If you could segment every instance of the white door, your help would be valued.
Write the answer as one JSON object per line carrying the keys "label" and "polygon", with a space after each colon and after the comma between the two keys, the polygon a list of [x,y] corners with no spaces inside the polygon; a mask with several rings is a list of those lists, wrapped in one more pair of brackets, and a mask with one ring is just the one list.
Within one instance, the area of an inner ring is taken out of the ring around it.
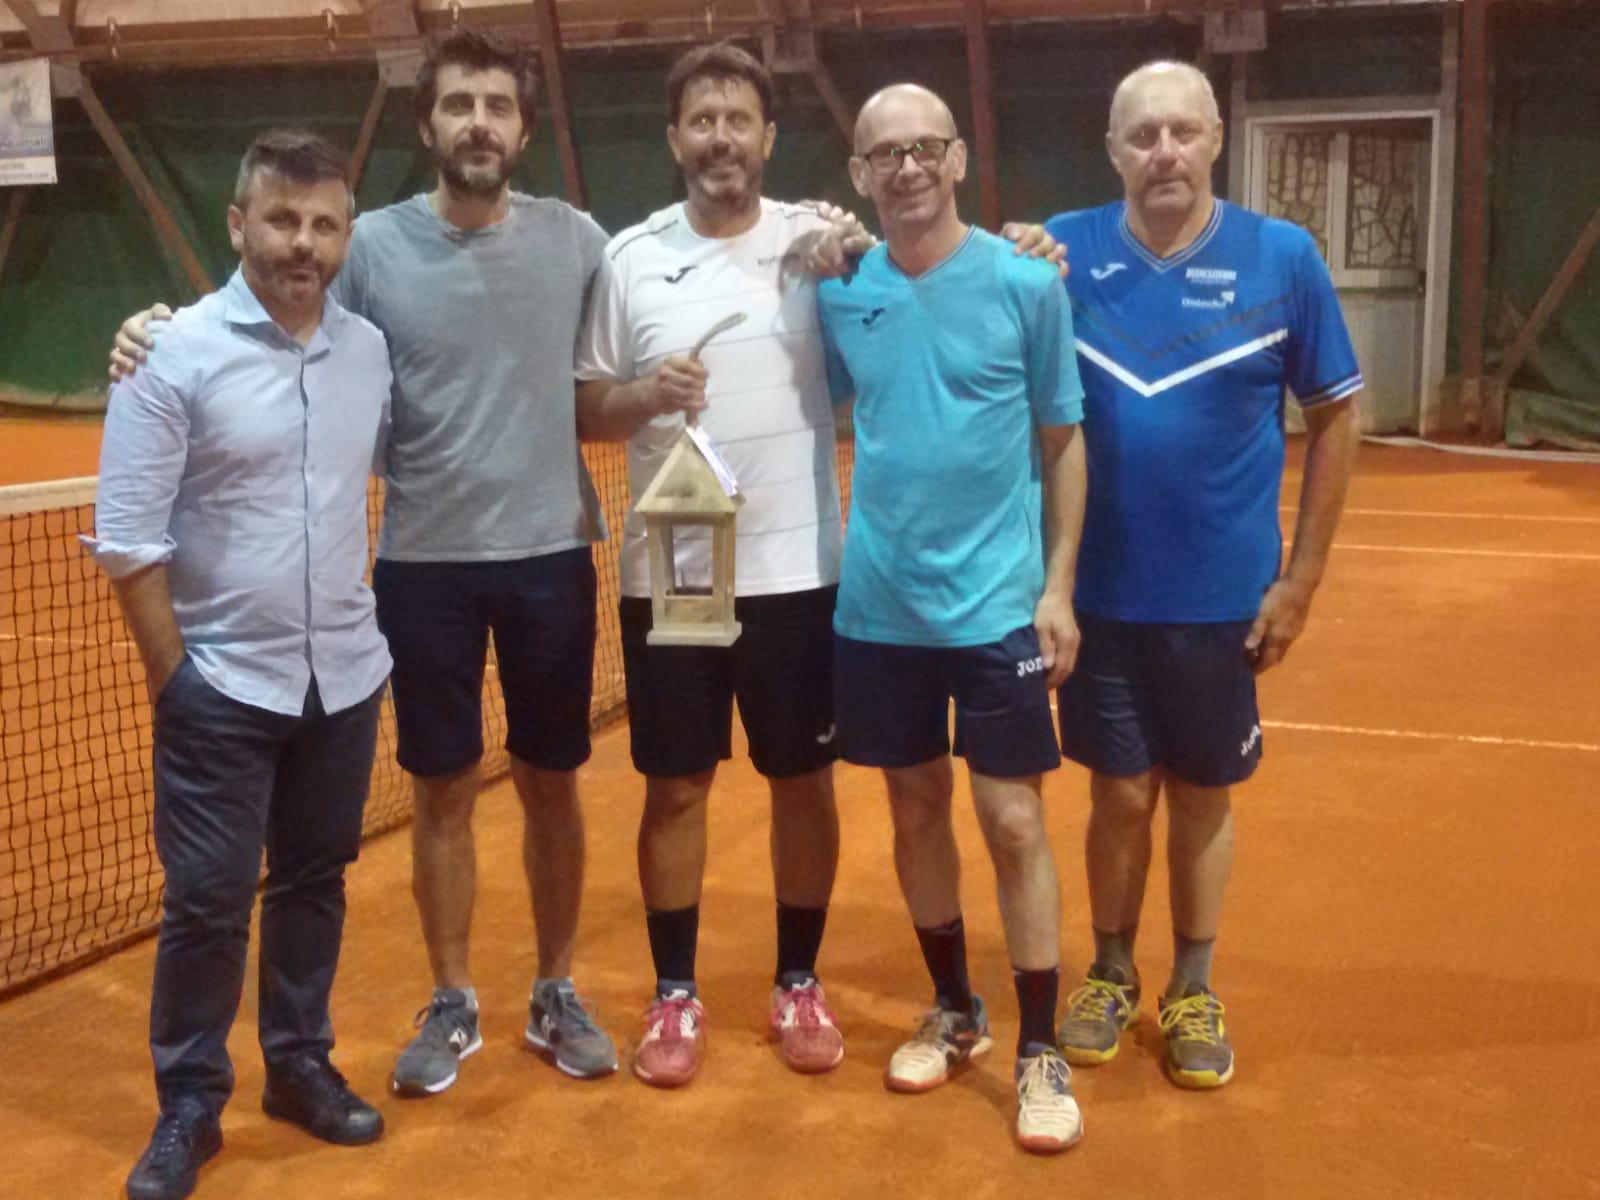
{"label": "white door", "polygon": [[1420,417],[1420,369],[1424,303],[1431,126],[1426,120],[1354,120],[1300,124],[1258,123],[1252,129],[1249,204],[1256,211],[1296,222],[1313,235],[1329,267],[1366,383],[1361,402],[1363,429],[1375,432],[1418,429]]}

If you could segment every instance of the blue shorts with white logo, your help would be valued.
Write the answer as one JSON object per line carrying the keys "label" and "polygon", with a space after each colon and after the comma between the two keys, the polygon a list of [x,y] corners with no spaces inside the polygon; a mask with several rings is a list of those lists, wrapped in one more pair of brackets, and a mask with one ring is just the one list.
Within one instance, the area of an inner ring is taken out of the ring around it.
{"label": "blue shorts with white logo", "polygon": [[1049,710],[1049,699],[1036,631],[1027,625],[995,643],[955,648],[908,646],[858,641],[836,634],[834,646],[835,714],[842,758],[858,765],[905,769],[951,753],[948,712],[952,697],[956,707],[954,754],[966,759],[971,771],[999,778],[1030,777],[1056,768],[1060,762]]}
{"label": "blue shorts with white logo", "polygon": [[1106,776],[1126,777],[1160,767],[1188,783],[1204,787],[1222,787],[1245,780],[1253,773],[1263,751],[1254,675],[1244,646],[1252,621],[1197,624],[1128,623],[1079,614],[1081,645],[1075,668],[1058,692],[1062,751],[1068,758]]}

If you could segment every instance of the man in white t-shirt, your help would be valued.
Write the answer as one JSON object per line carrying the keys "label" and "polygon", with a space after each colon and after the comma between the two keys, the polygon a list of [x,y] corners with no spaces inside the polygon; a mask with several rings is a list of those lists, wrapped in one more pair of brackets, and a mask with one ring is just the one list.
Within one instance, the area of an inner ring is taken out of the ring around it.
{"label": "man in white t-shirt", "polygon": [[[803,262],[830,227],[813,209],[762,199],[759,183],[774,140],[771,79],[759,62],[743,51],[724,43],[690,50],[669,73],[669,143],[686,181],[688,198],[613,238],[578,358],[580,436],[589,440],[627,440],[630,489],[636,498],[647,488],[683,427],[685,412],[693,412],[731,466],[746,500],[737,522],[736,613],[743,632],[732,647],[649,646],[650,585],[643,519],[630,514],[624,530],[620,611],[633,761],[647,783],[638,847],[640,879],[657,982],[633,1068],[644,1082],[670,1088],[690,1081],[702,1056],[704,1011],[694,983],[699,907],[706,851],[706,806],[717,764],[731,755],[732,704],[737,699],[753,762],[770,784],[778,946],[769,1027],[788,1066],[805,1073],[830,1070],[842,1059],[843,1041],[817,980],[816,961],[837,866],[838,824],[833,792],[832,619],[842,537],[834,422],[826,384],[813,279]],[[710,583],[710,542],[675,538],[678,583]],[[688,351],[715,323],[738,312],[747,318],[691,360]]]}

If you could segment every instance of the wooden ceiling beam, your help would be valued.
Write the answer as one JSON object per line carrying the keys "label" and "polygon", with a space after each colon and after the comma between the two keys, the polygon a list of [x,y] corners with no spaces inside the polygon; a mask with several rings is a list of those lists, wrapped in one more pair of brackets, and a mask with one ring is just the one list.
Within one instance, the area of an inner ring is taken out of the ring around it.
{"label": "wooden ceiling beam", "polygon": [[966,43],[973,123],[972,139],[976,153],[981,223],[989,231],[998,232],[1001,222],[1001,204],[999,190],[997,132],[992,94],[985,0],[965,0]]}
{"label": "wooden ceiling beam", "polygon": [[538,42],[561,169],[566,200],[576,208],[587,210],[586,188],[574,130],[572,113],[567,96],[562,60],[562,34],[554,0],[533,0],[538,32]]}
{"label": "wooden ceiling beam", "polygon": [[47,15],[40,13],[31,0],[0,0],[23,24],[33,49],[45,54],[54,54],[73,49],[74,43],[71,25],[59,15]]}
{"label": "wooden ceiling beam", "polygon": [[1557,310],[1566,293],[1582,272],[1600,238],[1600,208],[1597,208],[1528,318],[1521,326],[1497,371],[1498,382],[1502,389],[1508,386],[1544,327]]}
{"label": "wooden ceiling beam", "polygon": [[0,228],[0,278],[3,278],[4,268],[20,225],[22,213],[31,189],[26,187],[14,187],[11,191],[3,224]]}
{"label": "wooden ceiling beam", "polygon": [[1475,416],[1478,434],[1485,440],[1497,440],[1503,435],[1503,407],[1494,387],[1484,388],[1483,351],[1484,293],[1488,250],[1486,208],[1488,161],[1488,32],[1486,0],[1464,0],[1461,20],[1460,49],[1461,118],[1459,128],[1460,160],[1460,295],[1459,368],[1468,417]]}
{"label": "wooden ceiling beam", "polygon": [[367,19],[369,33],[373,36],[387,38],[415,38],[420,34],[414,0],[362,0],[362,6]]}
{"label": "wooden ceiling beam", "polygon": [[761,36],[762,56],[767,67],[773,74],[804,74],[809,76],[841,135],[847,148],[853,145],[854,114],[844,99],[829,69],[817,49],[811,0],[757,0],[759,12],[769,21]]}
{"label": "wooden ceiling beam", "polygon": [[204,267],[184,236],[174,217],[100,100],[89,79],[76,68],[58,68],[52,73],[65,83],[64,91],[78,99],[96,130],[151,219],[165,247],[175,260],[197,295],[204,296],[215,289]]}
{"label": "wooden ceiling beam", "polygon": [[[771,28],[772,17],[762,10],[763,0],[716,0],[709,34],[703,4],[687,0],[649,4],[638,0],[560,0],[558,8],[565,50],[704,42],[709,37],[757,40]],[[327,36],[320,4],[300,16],[147,20],[139,7],[117,22],[122,57],[148,63],[216,62],[233,53],[239,62],[254,59],[253,43],[266,42],[270,54],[294,38],[308,45]],[[361,0],[361,13],[338,15],[337,50],[309,53],[323,59],[382,49],[414,49],[418,36],[448,30],[452,18],[448,5],[425,0]],[[1196,17],[1206,11],[1234,8],[1241,0],[987,0],[985,21],[990,28],[1118,17]],[[807,22],[813,34],[913,28],[965,29],[966,0],[811,0]],[[0,46],[0,60],[25,57],[34,49],[49,53],[59,62],[98,62],[109,58],[109,37],[104,24],[75,27],[61,16],[44,16],[35,0],[0,0],[30,32],[31,47]],[[527,0],[469,1],[460,9],[462,20],[536,40],[538,28]],[[1358,0],[1322,0],[1321,10],[1350,6]],[[1290,0],[1258,0],[1267,9],[1282,8]],[[63,0],[62,12],[77,16],[69,0]]]}

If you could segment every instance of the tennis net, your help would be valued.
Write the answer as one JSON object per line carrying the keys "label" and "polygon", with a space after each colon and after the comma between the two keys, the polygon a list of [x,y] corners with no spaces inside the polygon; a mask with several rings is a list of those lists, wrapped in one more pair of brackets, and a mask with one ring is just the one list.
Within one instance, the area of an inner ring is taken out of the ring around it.
{"label": "tennis net", "polygon": [[[93,531],[93,478],[0,490],[0,793],[0,997],[154,931],[159,918],[162,875],[151,840],[150,713],[141,664],[104,576],[78,542],[78,534]],[[595,551],[600,587],[592,721],[598,725],[620,714],[625,703],[617,614],[618,576],[612,543]],[[394,712],[386,695],[365,825],[368,836],[393,828],[411,817],[410,785],[394,761]],[[619,532],[628,497],[621,446],[584,448],[612,530]],[[492,657],[483,688],[487,778],[506,770],[503,709]],[[374,535],[382,494],[375,482],[368,502]]]}

